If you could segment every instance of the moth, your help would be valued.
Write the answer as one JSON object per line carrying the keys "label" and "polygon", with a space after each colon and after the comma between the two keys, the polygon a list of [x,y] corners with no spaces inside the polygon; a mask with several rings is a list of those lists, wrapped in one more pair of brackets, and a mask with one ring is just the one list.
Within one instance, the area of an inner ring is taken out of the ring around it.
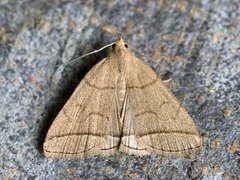
{"label": "moth", "polygon": [[134,56],[128,49],[126,44],[121,35],[119,35],[107,57],[102,60],[91,69],[82,80],[53,122],[46,136],[43,147],[45,156],[69,159],[73,159],[96,155],[106,156],[119,151],[140,156],[150,154],[155,154],[163,156],[187,156],[195,152],[201,148],[202,144],[201,138],[193,121],[187,112],[154,71],[150,68],[142,61]]}

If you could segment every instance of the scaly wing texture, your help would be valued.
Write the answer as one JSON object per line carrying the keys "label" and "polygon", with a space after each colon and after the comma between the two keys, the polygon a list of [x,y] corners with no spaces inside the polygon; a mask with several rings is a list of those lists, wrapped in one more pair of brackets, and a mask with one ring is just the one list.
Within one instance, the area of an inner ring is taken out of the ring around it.
{"label": "scaly wing texture", "polygon": [[116,75],[116,61],[106,58],[93,67],[92,69],[84,78],[80,83],[70,98],[64,106],[52,124],[47,134],[44,144],[44,152],[45,156],[50,157],[66,158],[70,159],[99,154],[102,155],[107,155],[115,152],[119,143],[119,138],[120,134],[118,124],[114,103]]}
{"label": "scaly wing texture", "polygon": [[149,154],[153,153],[165,156],[187,156],[194,153],[201,148],[201,138],[200,138],[194,123],[188,113],[180,104],[176,98],[151,69],[140,60],[134,57],[133,57],[127,61],[128,63],[127,67],[132,67],[127,78],[128,100],[126,108],[125,126],[123,136],[121,139],[121,143],[120,150],[129,153],[139,155]]}

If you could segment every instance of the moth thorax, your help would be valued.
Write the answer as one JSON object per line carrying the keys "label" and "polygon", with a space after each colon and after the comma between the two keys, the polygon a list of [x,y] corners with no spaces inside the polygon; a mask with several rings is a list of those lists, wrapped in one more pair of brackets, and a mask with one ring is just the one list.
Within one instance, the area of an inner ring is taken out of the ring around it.
{"label": "moth thorax", "polygon": [[121,113],[124,106],[124,102],[126,94],[126,83],[125,76],[121,75],[120,75],[117,81],[117,92],[116,92],[118,104],[118,112],[120,112]]}

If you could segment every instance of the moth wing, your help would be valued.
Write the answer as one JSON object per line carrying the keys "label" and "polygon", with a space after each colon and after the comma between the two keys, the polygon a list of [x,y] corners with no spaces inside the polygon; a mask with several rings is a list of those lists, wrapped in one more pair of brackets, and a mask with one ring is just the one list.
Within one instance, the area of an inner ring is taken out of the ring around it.
{"label": "moth wing", "polygon": [[193,121],[187,112],[171,92],[158,77],[151,68],[150,68],[140,60],[134,57],[129,62],[128,67],[133,67],[128,71],[129,75],[127,78],[127,93],[128,97],[126,106],[125,125],[123,135],[121,142],[120,150],[129,153],[140,155],[155,153],[156,154],[166,156],[186,156],[193,153],[201,147],[201,139]]}
{"label": "moth wing", "polygon": [[77,87],[52,124],[45,139],[44,146],[44,155],[48,157],[54,157],[72,159],[92,155],[107,155],[115,152],[119,143],[119,128],[117,122],[115,110],[113,105],[114,101],[116,69],[116,62],[108,58],[106,58],[95,65],[83,79]]}

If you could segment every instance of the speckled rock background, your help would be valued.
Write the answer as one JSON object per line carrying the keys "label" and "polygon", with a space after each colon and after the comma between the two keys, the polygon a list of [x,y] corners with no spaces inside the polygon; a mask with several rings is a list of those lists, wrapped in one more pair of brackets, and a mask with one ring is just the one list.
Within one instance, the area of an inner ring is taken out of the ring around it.
{"label": "speckled rock background", "polygon": [[[0,0],[0,7],[0,151],[0,179],[168,179],[240,179],[240,157],[240,68],[240,0],[170,1],[111,0],[107,1],[74,1],[58,0],[54,1],[40,0],[30,1]],[[99,48],[114,41],[118,32],[123,32],[127,42],[144,54],[142,58],[161,77],[170,76],[169,86],[194,119],[204,142],[201,154],[194,159],[173,159],[163,158],[155,155],[139,157],[131,156],[121,153],[108,157],[94,157],[81,160],[73,160],[69,161],[45,158],[42,153],[42,144],[47,131],[50,125],[79,82],[92,65],[105,56],[104,51],[74,63],[64,65],[68,60]]]}

